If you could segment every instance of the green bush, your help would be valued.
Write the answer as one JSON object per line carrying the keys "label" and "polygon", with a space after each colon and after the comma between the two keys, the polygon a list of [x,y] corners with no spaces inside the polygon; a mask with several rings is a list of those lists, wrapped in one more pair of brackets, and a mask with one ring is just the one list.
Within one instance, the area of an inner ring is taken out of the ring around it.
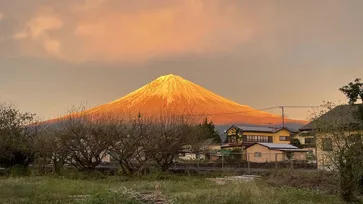
{"label": "green bush", "polygon": [[91,204],[121,204],[119,203],[126,204],[139,204],[140,202],[133,198],[129,195],[121,193],[106,192],[102,192],[88,198],[85,202],[82,203]]}
{"label": "green bush", "polygon": [[32,173],[29,167],[21,165],[17,165],[13,166],[9,168],[5,169],[6,175],[10,177],[17,177],[26,176],[30,176]]}

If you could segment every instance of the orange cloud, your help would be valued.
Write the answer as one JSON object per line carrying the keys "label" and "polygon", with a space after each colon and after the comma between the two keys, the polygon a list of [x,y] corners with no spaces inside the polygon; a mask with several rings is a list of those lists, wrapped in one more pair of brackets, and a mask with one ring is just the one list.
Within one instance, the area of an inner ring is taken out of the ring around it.
{"label": "orange cloud", "polygon": [[[36,40],[43,44],[43,54],[61,58],[72,61],[81,61],[96,60],[107,61],[129,59],[145,59],[168,55],[213,52],[226,48],[230,45],[248,40],[252,37],[253,31],[248,25],[236,27],[235,22],[240,21],[238,13],[233,4],[223,7],[216,1],[187,0],[183,1],[172,1],[150,8],[134,8],[126,11],[119,7],[114,8],[112,3],[117,2],[110,0],[87,0],[70,5],[67,9],[48,9],[46,13],[36,14],[25,26],[24,30],[14,35],[14,39],[20,40],[25,39],[32,41]],[[230,39],[222,38],[222,33],[233,33]]]}
{"label": "orange cloud", "polygon": [[63,27],[64,23],[56,14],[55,16],[53,9],[50,7],[44,7],[39,10],[32,18],[25,23],[24,29],[18,32],[13,35],[13,39],[17,40],[21,48],[25,54],[30,55],[34,55],[39,57],[46,56],[48,57],[51,56],[60,58],[62,55],[60,52],[61,42],[51,35],[52,32],[58,31]]}
{"label": "orange cloud", "polygon": [[44,41],[44,46],[47,52],[48,51],[50,53],[59,54],[60,50],[61,43],[59,41],[51,39],[48,39]]}

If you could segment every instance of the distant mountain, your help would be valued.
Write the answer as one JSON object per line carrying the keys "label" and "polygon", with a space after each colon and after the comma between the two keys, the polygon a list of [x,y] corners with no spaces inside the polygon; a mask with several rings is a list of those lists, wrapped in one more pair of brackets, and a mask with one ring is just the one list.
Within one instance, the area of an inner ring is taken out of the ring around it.
{"label": "distant mountain", "polygon": [[[207,117],[217,125],[238,124],[265,125],[277,125],[282,123],[281,116],[254,109],[248,106],[239,104],[216,94],[198,85],[179,76],[169,74],[158,78],[133,92],[121,98],[109,103],[84,111],[87,114],[94,115],[92,114],[101,115],[105,114],[120,115],[146,115],[155,116],[163,112],[169,112],[175,114],[188,114],[196,116]],[[286,119],[286,123],[297,124],[301,125],[306,123],[305,121]]]}

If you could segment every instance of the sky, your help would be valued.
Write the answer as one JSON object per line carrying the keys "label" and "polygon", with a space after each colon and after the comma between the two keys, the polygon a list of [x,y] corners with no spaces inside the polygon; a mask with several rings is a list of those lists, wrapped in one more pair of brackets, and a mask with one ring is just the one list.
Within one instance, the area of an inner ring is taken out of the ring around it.
{"label": "sky", "polygon": [[[346,98],[337,89],[358,77],[363,77],[363,0],[306,0],[302,1],[280,0],[265,1],[261,0],[140,0],[136,1],[122,0],[11,0],[0,0],[0,102],[8,102],[17,105],[21,110],[36,113],[44,119],[60,116],[73,106],[83,105],[91,107],[109,102],[121,97],[162,75],[171,74],[179,75],[233,101],[256,108],[263,108],[282,105],[293,106],[321,105],[323,101],[345,102]],[[286,108],[287,117],[299,119],[308,119],[308,109],[296,108]],[[280,113],[278,108],[271,113]]]}

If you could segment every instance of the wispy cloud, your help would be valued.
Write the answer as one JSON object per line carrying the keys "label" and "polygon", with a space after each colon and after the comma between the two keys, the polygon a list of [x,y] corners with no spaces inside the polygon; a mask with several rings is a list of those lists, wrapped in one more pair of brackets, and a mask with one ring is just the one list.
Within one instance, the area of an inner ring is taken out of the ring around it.
{"label": "wispy cloud", "polygon": [[27,24],[24,30],[20,32],[15,34],[14,37],[16,39],[24,39],[26,38],[37,39],[47,34],[48,31],[60,29],[62,27],[63,23],[61,20],[53,16],[43,15],[39,15],[30,20]]}

